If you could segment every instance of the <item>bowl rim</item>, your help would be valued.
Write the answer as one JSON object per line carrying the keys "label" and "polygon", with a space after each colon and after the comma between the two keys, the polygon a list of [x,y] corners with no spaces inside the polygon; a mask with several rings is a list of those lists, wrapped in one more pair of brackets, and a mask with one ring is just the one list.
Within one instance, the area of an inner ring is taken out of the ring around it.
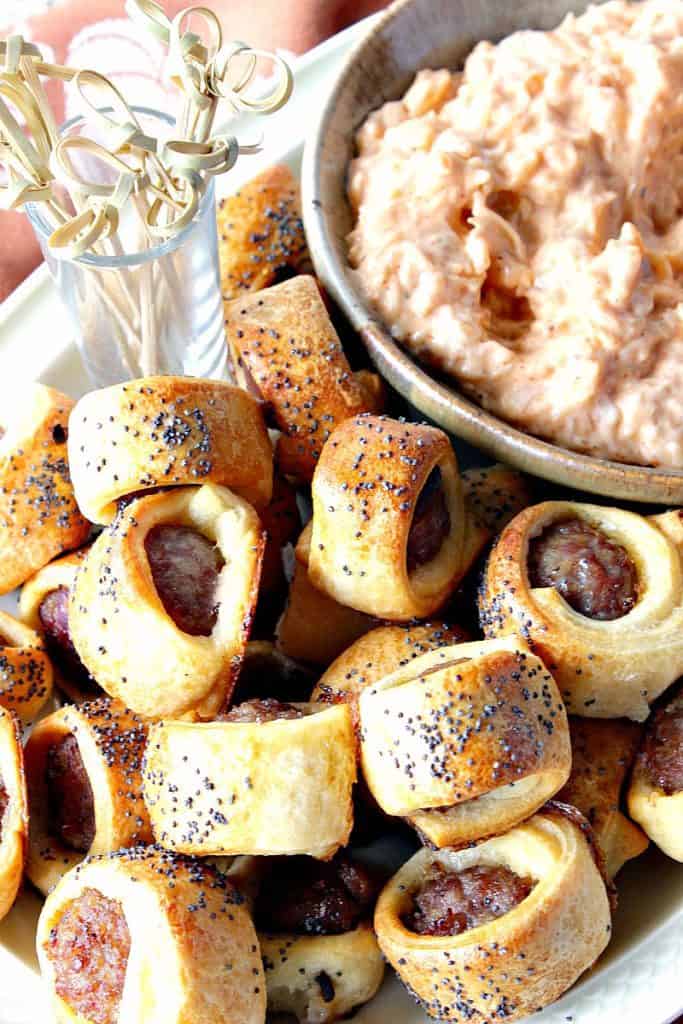
{"label": "bowl rim", "polygon": [[393,4],[368,26],[346,57],[331,89],[319,109],[307,134],[301,171],[302,207],[305,230],[316,274],[361,336],[372,360],[383,376],[420,411],[445,429],[492,456],[552,482],[606,497],[661,504],[683,503],[683,469],[642,466],[614,461],[570,450],[526,433],[487,411],[460,392],[432,376],[425,364],[418,363],[392,336],[389,329],[364,301],[351,276],[352,270],[345,260],[337,256],[337,245],[325,210],[322,192],[322,170],[323,154],[330,131],[339,99],[365,53],[416,0],[396,0]]}

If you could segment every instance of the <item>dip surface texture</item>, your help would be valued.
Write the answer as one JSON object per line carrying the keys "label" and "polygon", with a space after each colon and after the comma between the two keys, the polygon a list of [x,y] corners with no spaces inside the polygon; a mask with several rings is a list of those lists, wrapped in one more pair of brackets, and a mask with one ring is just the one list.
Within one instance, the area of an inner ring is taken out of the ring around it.
{"label": "dip surface texture", "polygon": [[416,355],[457,378],[464,390],[487,408],[531,433],[576,450],[643,465],[683,466],[683,106],[683,0],[652,0],[636,5],[615,0],[566,19],[554,32],[521,31],[495,45],[478,43],[461,72],[421,71],[404,97],[371,114],[357,135],[357,157],[350,166],[349,193],[357,222],[349,238],[350,259],[363,292],[396,336]]}

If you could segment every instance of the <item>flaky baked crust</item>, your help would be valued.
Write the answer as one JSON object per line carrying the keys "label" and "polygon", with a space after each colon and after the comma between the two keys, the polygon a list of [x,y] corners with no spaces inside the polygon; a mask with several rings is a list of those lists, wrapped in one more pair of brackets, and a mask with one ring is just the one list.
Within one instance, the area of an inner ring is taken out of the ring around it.
{"label": "flaky baked crust", "polygon": [[0,388],[0,554],[0,594],[8,593],[56,556],[84,543],[91,527],[77,507],[67,460],[67,443],[69,416],[74,404],[71,399],[57,391],[37,383],[25,384],[13,380]]}
{"label": "flaky baked crust", "polygon": [[106,524],[114,519],[119,499],[162,487],[211,483],[226,486],[259,509],[268,505],[272,491],[272,448],[258,402],[244,390],[223,382],[185,377],[161,376],[149,377],[90,392],[77,402],[69,421],[69,463],[79,508],[92,522]]}
{"label": "flaky baked crust", "polygon": [[175,856],[154,847],[140,847],[90,859],[68,873],[47,898],[38,923],[37,952],[43,979],[59,1024],[91,1024],[57,994],[55,968],[49,953],[51,932],[57,927],[65,910],[88,889],[120,904],[130,935],[131,945],[118,1019],[129,1024],[262,1024],[265,1016],[265,984],[256,933],[242,898],[216,869],[202,862]]}
{"label": "flaky baked crust", "polygon": [[42,640],[38,633],[6,612],[0,611],[0,705],[16,713],[23,724],[30,724],[51,696],[53,685],[53,669]]}
{"label": "flaky baked crust", "polygon": [[[629,814],[643,829],[649,838],[666,854],[675,860],[683,863],[683,790],[667,793],[653,780],[647,766],[645,754],[641,749],[634,765],[627,797]],[[679,690],[672,703],[679,706],[683,700],[683,691]],[[671,759],[680,759],[682,752],[670,750]],[[650,722],[646,728],[651,728],[654,722]]]}
{"label": "flaky baked crust", "polygon": [[[76,573],[86,556],[89,548],[81,548],[51,562],[40,570],[25,583],[21,590],[19,602],[19,614],[22,622],[41,635],[43,630],[40,615],[40,608],[43,601],[50,593],[62,587],[70,590],[75,578]],[[71,700],[77,703],[87,699],[92,699],[95,694],[91,691],[86,693],[77,682],[64,673],[57,664],[53,663],[54,682]]]}
{"label": "flaky baked crust", "polygon": [[[463,563],[464,514],[462,486],[452,445],[443,431],[424,425],[408,423],[370,415],[352,417],[339,426],[325,445],[312,482],[313,524],[308,575],[314,586],[342,604],[385,620],[402,621],[429,616],[444,603],[468,568]],[[433,469],[439,468],[450,525],[439,551],[431,560],[409,572],[407,565],[407,545],[416,503]]]}
{"label": "flaky baked crust", "polygon": [[279,280],[309,266],[310,262],[301,215],[298,181],[287,165],[276,165],[267,169],[236,192],[219,200],[217,211],[217,219],[222,297],[227,300],[274,285]]}
{"label": "flaky baked crust", "polygon": [[16,714],[0,706],[0,784],[5,794],[4,814],[0,814],[0,920],[5,917],[14,903],[22,880],[28,842],[28,807],[20,724]]}
{"label": "flaky baked crust", "polygon": [[287,934],[258,934],[265,971],[269,1013],[291,1014],[302,1024],[327,1024],[345,1018],[351,1011],[369,1001],[377,992],[384,976],[384,960],[371,925],[362,922],[354,929],[343,934],[314,936]]}
{"label": "flaky baked crust", "polygon": [[[680,549],[662,529],[661,516],[651,521],[632,512],[572,502],[542,502],[522,512],[503,531],[490,556],[480,602],[481,622],[486,636],[495,637],[520,632],[553,673],[569,712],[584,717],[646,719],[650,703],[683,672],[683,573]],[[555,521],[577,517],[604,532],[608,537],[624,547],[634,564],[638,575],[638,600],[629,612],[616,620],[602,621],[588,618],[573,610],[554,588],[531,588],[527,571],[529,542]]]}
{"label": "flaky baked crust", "polygon": [[225,305],[226,334],[235,362],[251,386],[270,407],[281,434],[276,445],[277,460],[282,473],[303,482],[311,480],[323,446],[336,426],[349,417],[369,410],[362,388],[352,372],[338,336],[332,324],[315,279],[308,275],[301,275],[247,297],[241,297]]}
{"label": "flaky baked crust", "polygon": [[[610,909],[605,886],[580,827],[565,818],[540,814],[504,835],[468,850],[419,851],[390,881],[379,897],[374,922],[379,944],[405,985],[422,1003],[427,1013],[435,1019],[450,1020],[474,1019],[483,1024],[517,1020],[556,1000],[595,961],[609,941],[611,928]],[[410,910],[411,893],[418,889],[434,861],[455,872],[477,865],[506,867],[522,877],[530,877],[537,883],[528,896],[508,913],[488,923],[454,936],[417,935],[403,924],[402,917]]]}
{"label": "flaky baked crust", "polygon": [[556,793],[569,777],[571,758],[568,725],[562,701],[551,675],[520,639],[512,637],[496,641],[477,641],[438,649],[421,656],[362,691],[359,700],[362,772],[371,792],[386,813],[407,818],[435,846],[459,846],[503,832],[526,819]]}
{"label": "flaky baked crust", "polygon": [[[70,598],[69,621],[73,642],[86,668],[105,690],[138,713],[149,718],[172,717],[194,712],[201,718],[212,718],[230,697],[243,653],[257,596],[264,537],[258,517],[250,505],[227,489],[209,483],[199,488],[180,488],[139,498],[128,505],[94,543],[76,577]],[[210,636],[196,636],[183,632],[166,612],[155,586],[145,548],[145,539],[151,528],[161,524],[191,527],[216,544],[225,563],[219,574],[216,595],[218,618]]]}
{"label": "flaky baked crust", "polygon": [[289,657],[317,666],[327,666],[355,641],[374,627],[378,621],[370,616],[343,605],[315,587],[309,578],[308,569],[313,524],[310,520],[300,536],[295,549],[294,575],[290,583],[286,606],[277,626],[277,644],[280,650]]}
{"label": "flaky baked crust", "polygon": [[348,841],[352,826],[352,788],[356,778],[356,742],[349,708],[343,704],[321,711],[314,704],[303,718],[255,723],[218,722],[210,723],[164,722],[151,726],[144,771],[144,795],[157,841],[170,850],[203,855],[256,854],[308,854],[325,860]]}
{"label": "flaky baked crust", "polygon": [[96,855],[152,841],[151,827],[142,796],[142,760],[147,738],[147,726],[141,719],[115,701],[104,698],[77,706],[67,705],[37,723],[26,745],[25,756],[30,812],[29,845],[26,873],[33,885],[45,894],[72,868],[83,860],[85,855],[63,844],[51,829],[49,797],[46,773],[49,751],[66,736],[73,735],[78,743],[79,753],[92,790],[95,816],[95,832],[89,854]]}
{"label": "flaky baked crust", "polygon": [[569,721],[572,752],[572,770],[568,781],[557,795],[557,799],[576,807],[591,824],[593,834],[603,853],[607,876],[613,879],[625,862],[642,854],[649,844],[646,835],[620,811],[621,791],[636,754],[642,730],[641,726],[626,720],[602,720],[571,717]]}

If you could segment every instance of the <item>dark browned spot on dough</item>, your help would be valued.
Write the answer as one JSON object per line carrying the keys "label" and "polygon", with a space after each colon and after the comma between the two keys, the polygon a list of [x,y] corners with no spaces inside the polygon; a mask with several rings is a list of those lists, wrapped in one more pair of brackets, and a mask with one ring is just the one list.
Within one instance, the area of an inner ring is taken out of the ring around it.
{"label": "dark browned spot on dough", "polygon": [[256,901],[255,918],[258,929],[266,932],[317,935],[343,934],[355,928],[361,919],[369,914],[377,895],[377,884],[367,870],[341,853],[329,862],[321,862],[308,857],[272,858],[270,874],[263,881]]}
{"label": "dark browned spot on dough", "polygon": [[9,797],[3,783],[2,777],[0,777],[0,843],[2,839],[3,825],[5,815],[9,801]]}
{"label": "dark browned spot on dough", "polygon": [[218,618],[218,606],[216,602],[216,591],[219,573],[224,563],[219,551],[213,542],[197,531],[188,527],[171,525],[158,525],[149,531],[144,542],[155,586],[165,610],[182,631],[191,635],[209,636]]}
{"label": "dark browned spot on dough", "polygon": [[529,543],[528,574],[531,587],[554,587],[574,610],[585,616],[599,620],[614,620],[628,613],[637,601],[638,585],[636,569],[627,551],[598,529],[578,518],[560,520],[552,524]]}
{"label": "dark browned spot on dough", "polygon": [[293,720],[305,717],[306,711],[289,703],[279,701],[273,698],[249,700],[233,707],[230,711],[221,714],[218,718],[222,721],[237,723],[253,723],[260,724],[277,720]]}
{"label": "dark browned spot on dough", "polygon": [[450,530],[451,523],[440,467],[435,467],[430,473],[417,500],[408,540],[407,553],[407,569],[411,572],[435,558]]}
{"label": "dark browned spot on dough", "polygon": [[46,774],[50,828],[51,833],[66,846],[79,852],[86,853],[91,847],[95,833],[95,818],[93,792],[82,759],[76,738],[72,734],[68,734],[49,750],[47,757]]}
{"label": "dark browned spot on dough", "polygon": [[675,700],[655,713],[647,730],[643,747],[643,759],[652,784],[663,791],[667,796],[683,791],[683,691]]}
{"label": "dark browned spot on dough", "polygon": [[457,935],[507,914],[528,896],[535,884],[531,878],[521,877],[504,866],[474,866],[458,872],[451,872],[435,862],[421,888],[412,894],[413,907],[401,920],[409,930],[423,935],[446,936]]}
{"label": "dark browned spot on dough", "polygon": [[85,888],[80,896],[66,905],[58,922],[52,930],[46,944],[46,951],[55,971],[55,986],[57,994],[80,1016],[94,1024],[122,1024],[119,1013],[131,944],[130,933],[120,902],[106,897],[93,888]]}
{"label": "dark browned spot on dough", "polygon": [[98,694],[102,691],[83,664],[73,644],[70,633],[68,619],[69,591],[67,587],[62,586],[48,593],[40,604],[38,612],[48,652],[52,660],[67,680],[75,685],[85,694]]}

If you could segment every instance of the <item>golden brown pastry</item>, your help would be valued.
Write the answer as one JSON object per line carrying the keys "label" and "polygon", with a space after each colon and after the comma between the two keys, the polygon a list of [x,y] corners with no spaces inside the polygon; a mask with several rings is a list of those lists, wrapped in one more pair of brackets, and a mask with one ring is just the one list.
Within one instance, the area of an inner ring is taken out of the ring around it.
{"label": "golden brown pastry", "polygon": [[308,575],[308,566],[313,525],[310,520],[300,536],[295,549],[294,574],[291,581],[286,606],[277,627],[277,645],[282,652],[293,659],[320,666],[327,666],[355,641],[377,625],[377,619],[340,604],[331,597],[314,587]]}
{"label": "golden brown pastry", "polygon": [[355,737],[349,708],[343,704],[323,710],[316,704],[286,704],[273,700],[255,700],[236,706],[219,721],[211,723],[163,722],[151,726],[144,775],[144,794],[155,836],[160,845],[181,853],[207,855],[253,854],[307,854],[324,859],[331,857],[339,847],[346,844],[352,828],[352,787],[356,777]]}
{"label": "golden brown pastry", "polygon": [[597,959],[611,937],[610,907],[605,885],[582,830],[568,818],[542,813],[501,836],[468,850],[421,850],[401,868],[381,893],[374,917],[379,944],[400,978],[432,1018],[443,1020],[516,1021],[556,1000]]}
{"label": "golden brown pastry", "polygon": [[650,703],[683,672],[683,570],[680,550],[658,524],[631,512],[565,501],[541,503],[521,512],[503,532],[490,556],[479,609],[485,636],[492,637],[521,632],[555,677],[569,712],[586,717],[646,719]]}
{"label": "golden brown pastry", "polygon": [[24,725],[30,724],[51,696],[53,684],[53,669],[42,639],[35,631],[5,612],[0,611],[0,705],[14,711]]}
{"label": "golden brown pastry", "polygon": [[142,497],[131,502],[93,544],[73,584],[69,609],[69,628],[78,655],[90,673],[108,693],[139,714],[151,718],[180,716],[191,711],[203,718],[212,718],[230,698],[246,643],[257,594],[264,538],[258,516],[249,504],[224,487],[207,484],[200,488],[179,488]]}
{"label": "golden brown pastry", "polygon": [[277,462],[282,472],[300,481],[310,481],[324,444],[336,426],[349,417],[368,410],[363,389],[351,370],[314,278],[302,275],[248,297],[241,297],[225,305],[225,322],[227,337],[235,361],[253,389],[271,408],[276,425],[281,432],[276,448]]}
{"label": "golden brown pastry", "polygon": [[572,753],[572,771],[567,782],[557,795],[557,799],[576,807],[589,822],[603,854],[608,878],[614,878],[625,862],[640,855],[647,848],[648,840],[644,833],[620,811],[621,790],[636,753],[642,730],[637,724],[624,720],[601,720],[571,717],[569,721]]}
{"label": "golden brown pastry", "polygon": [[28,878],[44,895],[71,868],[80,863],[86,855],[100,854],[152,841],[151,827],[142,797],[142,760],[147,739],[147,726],[142,720],[117,702],[104,698],[78,706],[65,706],[39,722],[27,742],[25,756],[30,811],[29,852],[26,870]]}
{"label": "golden brown pastry", "polygon": [[5,917],[13,905],[22,881],[28,840],[28,809],[20,724],[14,713],[0,706],[0,920]]}
{"label": "golden brown pastry", "polygon": [[679,686],[677,693],[654,712],[647,725],[644,740],[635,765],[628,794],[628,808],[631,815],[642,827],[650,838],[662,851],[675,860],[683,862],[683,689]]}
{"label": "golden brown pastry", "polygon": [[56,684],[74,703],[93,699],[103,692],[82,663],[73,645],[69,629],[68,612],[70,592],[77,571],[87,554],[89,548],[82,548],[53,561],[39,571],[24,584],[20,596],[19,611],[22,622],[41,635],[53,666]]}
{"label": "golden brown pastry", "polygon": [[243,899],[223,875],[206,863],[175,856],[154,847],[138,847],[94,858],[68,873],[46,900],[38,923],[37,949],[41,972],[58,1024],[251,1024],[263,1024],[265,1016],[265,984],[256,934]]}
{"label": "golden brown pastry", "polygon": [[519,638],[511,637],[496,641],[478,641],[437,649],[415,659],[361,692],[359,703],[362,772],[372,794],[386,814],[405,817],[434,846],[461,846],[507,830],[530,816],[559,790],[570,774],[571,754],[566,713],[552,676]]}
{"label": "golden brown pastry", "polygon": [[92,522],[107,524],[115,517],[120,499],[171,486],[211,483],[226,486],[260,510],[269,503],[272,491],[272,448],[258,402],[242,389],[223,382],[170,376],[145,378],[91,392],[79,400],[70,418],[69,459],[74,488],[80,509]]}
{"label": "golden brown pastry", "polygon": [[487,533],[489,537],[496,534],[513,519],[516,515],[530,504],[532,499],[529,483],[522,474],[502,464],[496,464],[486,467],[470,468],[462,473],[464,497],[467,517],[479,528]]}
{"label": "golden brown pastry", "polygon": [[230,299],[271,286],[310,265],[301,213],[297,179],[286,165],[276,165],[264,171],[235,193],[220,200],[218,204],[217,217],[221,287],[224,299]]}
{"label": "golden brown pastry", "polygon": [[312,482],[313,522],[308,571],[311,583],[341,604],[383,619],[401,621],[427,617],[437,610],[453,591],[469,565],[463,565],[464,512],[462,486],[453,449],[446,435],[433,427],[368,415],[356,416],[340,425],[325,445]]}
{"label": "golden brown pastry", "polygon": [[83,544],[90,531],[90,525],[79,511],[72,486],[67,459],[67,443],[69,415],[74,404],[71,399],[55,390],[36,383],[25,384],[12,380],[0,390],[0,593],[10,592],[57,555]]}
{"label": "golden brown pastry", "polygon": [[379,415],[384,412],[387,401],[387,389],[381,376],[366,369],[362,369],[353,373],[360,388],[363,398],[363,406],[366,411]]}
{"label": "golden brown pastry", "polygon": [[344,854],[340,854],[330,862],[313,861],[307,857],[270,858],[256,898],[254,912],[264,964],[270,1014],[289,1014],[302,1024],[325,1024],[342,1019],[374,996],[384,977],[384,962],[370,920],[377,893],[376,882],[363,867]]}

